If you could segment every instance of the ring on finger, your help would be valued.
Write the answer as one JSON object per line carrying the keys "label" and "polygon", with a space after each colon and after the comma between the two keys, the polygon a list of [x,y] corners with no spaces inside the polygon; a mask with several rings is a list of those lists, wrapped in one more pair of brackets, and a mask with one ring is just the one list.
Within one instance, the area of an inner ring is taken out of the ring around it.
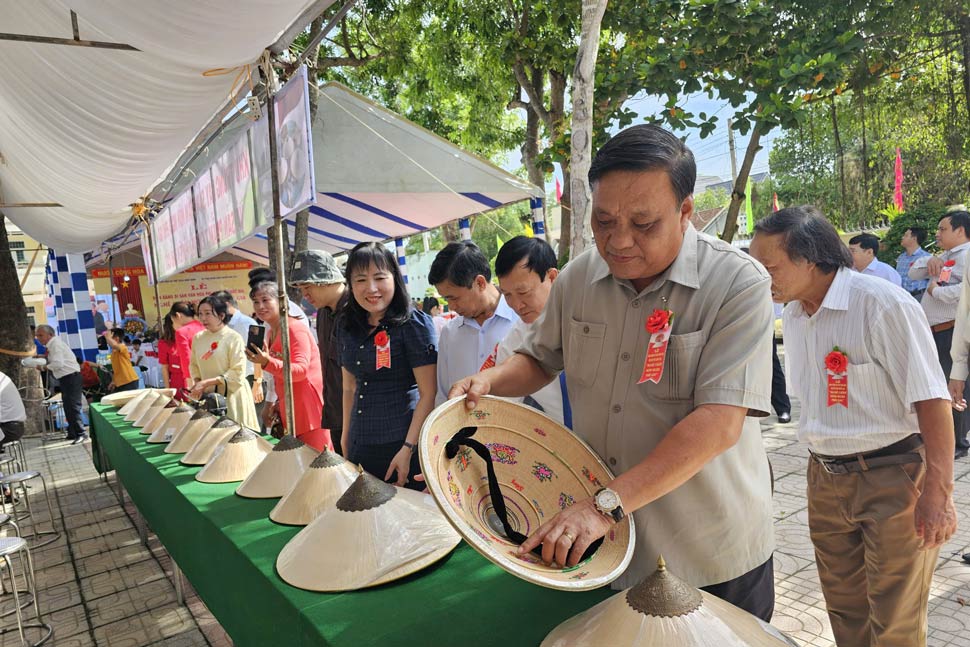
{"label": "ring on finger", "polygon": [[567,531],[564,531],[561,535],[561,537],[565,537],[569,542],[570,544],[574,543],[575,539],[575,538],[572,534]]}

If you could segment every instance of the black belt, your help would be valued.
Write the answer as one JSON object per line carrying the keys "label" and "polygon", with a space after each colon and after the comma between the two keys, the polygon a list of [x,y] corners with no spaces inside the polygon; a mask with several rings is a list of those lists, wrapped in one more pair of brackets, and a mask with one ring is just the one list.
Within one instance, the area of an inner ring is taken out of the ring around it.
{"label": "black belt", "polygon": [[925,445],[920,434],[913,434],[903,439],[885,447],[873,451],[841,456],[827,456],[810,452],[813,458],[828,472],[832,474],[841,474],[861,472],[884,466],[922,462],[923,456],[917,451]]}

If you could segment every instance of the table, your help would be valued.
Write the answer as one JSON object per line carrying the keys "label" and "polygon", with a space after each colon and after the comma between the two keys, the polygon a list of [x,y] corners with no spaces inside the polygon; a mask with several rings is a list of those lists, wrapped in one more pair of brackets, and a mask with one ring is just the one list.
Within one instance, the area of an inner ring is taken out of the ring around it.
{"label": "table", "polygon": [[199,468],[180,465],[179,456],[163,453],[164,444],[147,444],[144,437],[109,406],[97,404],[91,406],[92,435],[143,516],[210,610],[239,647],[277,645],[291,647],[337,645],[537,645],[554,626],[614,594],[608,588],[585,592],[564,592],[535,586],[505,573],[464,543],[438,564],[396,582],[366,590],[333,594],[304,591],[284,583],[275,572],[276,555],[301,528],[278,525],[267,518],[277,499],[251,500],[233,495],[238,484],[205,484],[193,480]]}

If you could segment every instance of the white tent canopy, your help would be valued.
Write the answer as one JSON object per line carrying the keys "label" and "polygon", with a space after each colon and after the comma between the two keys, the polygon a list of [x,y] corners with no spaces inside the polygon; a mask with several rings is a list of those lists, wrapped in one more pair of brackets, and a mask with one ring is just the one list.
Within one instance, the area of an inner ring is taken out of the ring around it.
{"label": "white tent canopy", "polygon": [[135,51],[0,40],[0,203],[58,203],[63,207],[11,208],[4,211],[27,235],[64,253],[92,250],[123,228],[130,218],[129,205],[157,184],[196,136],[227,102],[242,67],[254,62],[312,4],[321,12],[334,0],[240,0],[230,3],[219,0],[32,0],[28,2],[3,2],[1,32],[72,39],[71,9],[77,13],[80,39],[132,45]]}

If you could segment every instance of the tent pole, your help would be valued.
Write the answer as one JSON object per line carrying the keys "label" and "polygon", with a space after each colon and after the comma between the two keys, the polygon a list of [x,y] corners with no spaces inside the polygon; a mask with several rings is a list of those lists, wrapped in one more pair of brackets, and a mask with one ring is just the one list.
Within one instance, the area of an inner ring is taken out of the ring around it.
{"label": "tent pole", "polygon": [[[113,322],[115,317],[114,314],[115,309],[118,308],[114,283],[113,262],[113,257],[110,253],[108,256],[109,284],[111,303],[111,318]],[[120,309],[118,309],[119,315],[120,313]]]}
{"label": "tent pole", "polygon": [[156,312],[156,324],[160,338],[163,333],[162,326],[162,316],[160,310],[160,299],[158,286],[160,279],[154,259],[155,249],[153,230],[149,223],[147,217],[144,220],[147,236],[150,257],[147,262],[151,264],[151,273],[154,280],[153,284]]}
{"label": "tent pole", "polygon": [[286,281],[285,252],[289,243],[289,237],[285,235],[285,224],[281,215],[276,122],[274,96],[277,89],[277,82],[270,55],[266,50],[262,62],[266,78],[267,106],[270,164],[274,221],[273,226],[276,243],[276,260],[278,284],[280,317],[280,331],[282,351],[286,432],[296,436],[294,408],[288,316],[289,306]]}

